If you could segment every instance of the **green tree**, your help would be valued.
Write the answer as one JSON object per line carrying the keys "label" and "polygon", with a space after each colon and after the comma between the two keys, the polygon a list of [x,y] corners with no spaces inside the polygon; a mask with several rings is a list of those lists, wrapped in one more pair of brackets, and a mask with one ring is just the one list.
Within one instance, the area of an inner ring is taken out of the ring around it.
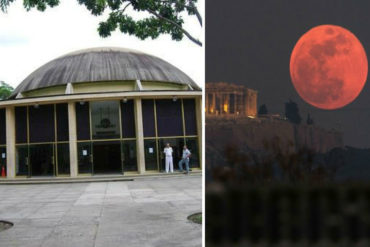
{"label": "green tree", "polygon": [[6,83],[2,81],[0,81],[0,100],[2,100],[6,99],[10,96],[14,89],[13,87],[12,87]]}
{"label": "green tree", "polygon": [[[110,36],[112,32],[118,29],[124,34],[133,35],[143,40],[150,38],[155,39],[162,34],[169,34],[173,40],[180,41],[185,36],[197,45],[202,46],[202,42],[187,31],[184,27],[184,15],[195,16],[202,27],[202,18],[196,6],[197,0],[77,0],[79,4],[83,5],[90,11],[92,15],[99,16],[103,14],[105,10],[109,11],[109,17],[104,21],[99,24],[98,30],[100,37],[106,37]],[[44,11],[48,7],[55,7],[60,3],[59,0],[23,0],[24,7],[28,10],[35,8],[40,11]],[[16,0],[0,0],[0,7],[4,13],[10,4]],[[144,18],[138,19],[131,16],[132,11],[148,14]]]}

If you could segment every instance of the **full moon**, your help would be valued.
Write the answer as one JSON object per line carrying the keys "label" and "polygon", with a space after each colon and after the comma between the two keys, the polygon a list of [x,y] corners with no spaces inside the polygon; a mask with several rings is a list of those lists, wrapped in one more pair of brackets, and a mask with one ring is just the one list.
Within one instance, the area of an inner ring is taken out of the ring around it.
{"label": "full moon", "polygon": [[308,103],[318,108],[322,109],[331,110],[341,108],[353,102],[358,96],[362,90],[366,82],[368,70],[368,63],[366,53],[362,45],[355,35],[348,30],[342,27],[334,25],[320,25],[311,29],[301,36],[294,48],[291,54],[290,65],[290,73],[291,79],[296,90],[302,99]]}

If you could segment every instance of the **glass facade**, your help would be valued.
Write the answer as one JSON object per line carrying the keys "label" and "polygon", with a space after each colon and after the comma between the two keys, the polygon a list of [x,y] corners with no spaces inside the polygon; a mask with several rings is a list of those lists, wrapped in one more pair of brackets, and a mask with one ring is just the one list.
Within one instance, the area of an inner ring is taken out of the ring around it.
{"label": "glass facade", "polygon": [[195,99],[179,99],[175,100],[171,99],[157,99],[155,100],[142,100],[144,134],[145,160],[146,170],[155,170],[164,171],[165,167],[165,157],[163,151],[166,143],[169,143],[173,149],[173,155],[174,169],[178,169],[178,163],[181,158],[183,146],[187,143],[187,139],[192,148],[188,147],[192,154],[190,161],[190,166],[196,168],[200,168],[199,153],[197,149],[197,143],[198,137],[197,133],[196,110]]}
{"label": "glass facade", "polygon": [[15,120],[16,142],[16,176],[51,176],[70,175],[69,148],[68,109],[67,103],[62,104],[32,105],[29,106],[15,107]]}
{"label": "glass facade", "polygon": [[[137,158],[137,139],[134,100],[89,101],[75,102],[77,137],[77,171],[79,175],[110,174],[119,174],[138,171]],[[68,103],[59,104],[34,105],[15,107],[16,157],[16,162],[15,166],[16,176],[70,176],[70,165]],[[200,167],[197,126],[194,99],[143,99],[142,104],[145,164],[145,169],[149,171],[164,171],[164,159],[163,150],[166,143],[170,143],[174,150],[174,169],[178,168],[178,163],[181,158],[183,144],[187,143],[192,154],[190,163],[191,167]],[[6,145],[5,110],[0,110],[0,169],[2,164],[6,164]]]}
{"label": "glass facade", "polygon": [[76,103],[77,131],[81,130],[82,132],[78,138],[78,174],[121,174],[128,171],[137,171],[136,141],[135,117],[133,100],[128,100],[122,101],[117,100],[113,101],[80,102]]}

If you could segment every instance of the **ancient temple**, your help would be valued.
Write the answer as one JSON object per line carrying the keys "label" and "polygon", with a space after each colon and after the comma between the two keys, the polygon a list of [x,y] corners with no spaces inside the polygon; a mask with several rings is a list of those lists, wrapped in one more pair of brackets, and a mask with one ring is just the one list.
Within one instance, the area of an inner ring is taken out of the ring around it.
{"label": "ancient temple", "polygon": [[206,105],[205,107],[206,115],[210,116],[214,115],[223,116],[240,116],[257,117],[257,91],[250,89],[245,86],[231,83],[218,82],[216,83],[206,83],[206,93],[205,91],[206,99]]}

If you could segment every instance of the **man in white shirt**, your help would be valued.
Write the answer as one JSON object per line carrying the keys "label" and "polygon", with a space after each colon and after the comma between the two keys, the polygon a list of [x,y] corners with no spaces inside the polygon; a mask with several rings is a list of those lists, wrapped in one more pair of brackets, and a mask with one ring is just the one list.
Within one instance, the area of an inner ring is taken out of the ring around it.
{"label": "man in white shirt", "polygon": [[165,170],[167,174],[169,171],[169,169],[172,174],[173,172],[173,160],[172,153],[173,155],[173,150],[169,143],[167,143],[165,149],[164,147],[165,161]]}

